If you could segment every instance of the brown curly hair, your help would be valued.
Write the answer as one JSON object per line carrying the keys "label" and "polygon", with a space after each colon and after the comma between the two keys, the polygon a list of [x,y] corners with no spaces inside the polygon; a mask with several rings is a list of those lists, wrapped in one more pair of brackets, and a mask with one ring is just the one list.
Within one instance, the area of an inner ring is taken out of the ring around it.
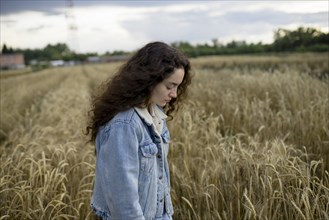
{"label": "brown curly hair", "polygon": [[172,47],[162,42],[152,42],[137,51],[119,70],[110,81],[105,84],[104,92],[97,96],[92,101],[92,107],[89,112],[90,120],[89,124],[86,128],[86,136],[91,132],[91,137],[90,141],[94,142],[100,127],[112,119],[117,113],[128,110],[133,107],[146,107],[149,103],[149,102],[153,88],[159,83],[170,76],[176,68],[183,68],[185,73],[182,83],[179,86],[177,90],[177,98],[172,98],[170,102],[164,108],[166,114],[172,119],[171,113],[176,109],[176,105],[181,101],[186,94],[187,87],[191,81],[191,66],[187,57],[175,48]]}

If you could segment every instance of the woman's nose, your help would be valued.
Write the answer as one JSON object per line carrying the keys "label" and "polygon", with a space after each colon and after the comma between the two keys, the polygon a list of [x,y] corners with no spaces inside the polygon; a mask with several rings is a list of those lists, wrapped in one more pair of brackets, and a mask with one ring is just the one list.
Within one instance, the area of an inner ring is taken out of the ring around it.
{"label": "woman's nose", "polygon": [[169,93],[169,96],[173,98],[176,98],[177,96],[177,89],[175,89]]}

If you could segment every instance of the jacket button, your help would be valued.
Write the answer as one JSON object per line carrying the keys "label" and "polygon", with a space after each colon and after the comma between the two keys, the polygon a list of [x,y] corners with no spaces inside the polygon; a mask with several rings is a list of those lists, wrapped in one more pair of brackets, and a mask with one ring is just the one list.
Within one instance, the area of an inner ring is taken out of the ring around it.
{"label": "jacket button", "polygon": [[158,178],[161,180],[163,176],[162,175]]}
{"label": "jacket button", "polygon": [[161,158],[161,155],[159,154],[156,156],[159,158]]}
{"label": "jacket button", "polygon": [[163,201],[163,199],[161,199],[160,202],[161,204]]}

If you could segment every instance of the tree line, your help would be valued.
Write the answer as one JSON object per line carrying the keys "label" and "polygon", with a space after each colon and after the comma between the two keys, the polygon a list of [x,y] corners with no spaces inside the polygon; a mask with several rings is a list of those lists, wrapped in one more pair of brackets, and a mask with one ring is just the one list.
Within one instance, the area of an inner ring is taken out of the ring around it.
{"label": "tree line", "polygon": [[58,43],[54,45],[49,44],[45,47],[42,49],[14,49],[10,47],[7,47],[5,43],[2,48],[2,54],[23,53],[24,55],[26,65],[27,64],[34,60],[38,62],[54,60],[75,61],[84,61],[90,56],[97,56],[97,53],[89,53],[79,54],[72,51],[70,49],[65,43]]}
{"label": "tree line", "polygon": [[249,44],[244,41],[232,41],[224,45],[219,43],[217,39],[213,39],[211,44],[201,44],[194,46],[187,42],[176,42],[172,44],[174,47],[178,48],[183,51],[191,57],[195,57],[207,55],[221,55],[246,54],[261,53],[284,52],[329,52],[329,33],[324,33],[318,30],[313,28],[308,28],[300,27],[295,30],[289,30],[280,28],[274,32],[274,40],[272,44],[252,43]]}
{"label": "tree line", "polygon": [[[329,33],[325,33],[313,28],[307,27],[300,27],[295,30],[279,29],[274,32],[274,40],[272,44],[262,44],[262,42],[256,43],[247,43],[244,41],[232,41],[226,44],[221,44],[217,39],[213,39],[211,44],[206,43],[202,44],[193,45],[188,42],[181,41],[172,43],[171,45],[181,50],[190,57],[195,57],[209,55],[222,55],[245,54],[279,52],[306,52],[310,51],[315,52],[329,52]],[[29,64],[31,60],[41,61],[58,60],[71,61],[73,60],[82,62],[86,61],[87,57],[94,56],[103,56],[126,55],[132,52],[121,51],[107,52],[101,55],[97,53],[76,53],[69,48],[65,43],[59,43],[54,45],[48,44],[44,49],[15,49],[8,47],[4,44],[2,48],[2,54],[19,53],[23,53],[24,55],[26,64]]]}

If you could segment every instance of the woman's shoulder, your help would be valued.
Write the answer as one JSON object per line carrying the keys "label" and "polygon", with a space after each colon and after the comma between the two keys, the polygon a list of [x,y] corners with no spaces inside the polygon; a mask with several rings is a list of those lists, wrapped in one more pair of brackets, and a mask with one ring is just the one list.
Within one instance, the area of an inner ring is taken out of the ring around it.
{"label": "woman's shoulder", "polygon": [[134,115],[134,109],[132,108],[129,109],[118,113],[112,118],[111,122],[113,123],[120,122],[127,123],[131,123],[133,119]]}
{"label": "woman's shoulder", "polygon": [[133,133],[139,136],[141,134],[141,130],[143,129],[136,113],[133,108],[120,112],[114,116],[111,120],[99,128],[99,130],[97,136],[100,142],[98,143],[102,143],[105,139],[107,139],[114,129],[116,135],[121,135],[125,136],[129,135],[128,133],[133,131]]}
{"label": "woman's shoulder", "polygon": [[108,122],[103,126],[102,126],[101,130],[108,130],[111,126],[121,124],[129,124],[133,126],[137,124],[138,124],[138,115],[137,117],[135,110],[134,112],[134,108],[130,108],[130,109],[118,113]]}

